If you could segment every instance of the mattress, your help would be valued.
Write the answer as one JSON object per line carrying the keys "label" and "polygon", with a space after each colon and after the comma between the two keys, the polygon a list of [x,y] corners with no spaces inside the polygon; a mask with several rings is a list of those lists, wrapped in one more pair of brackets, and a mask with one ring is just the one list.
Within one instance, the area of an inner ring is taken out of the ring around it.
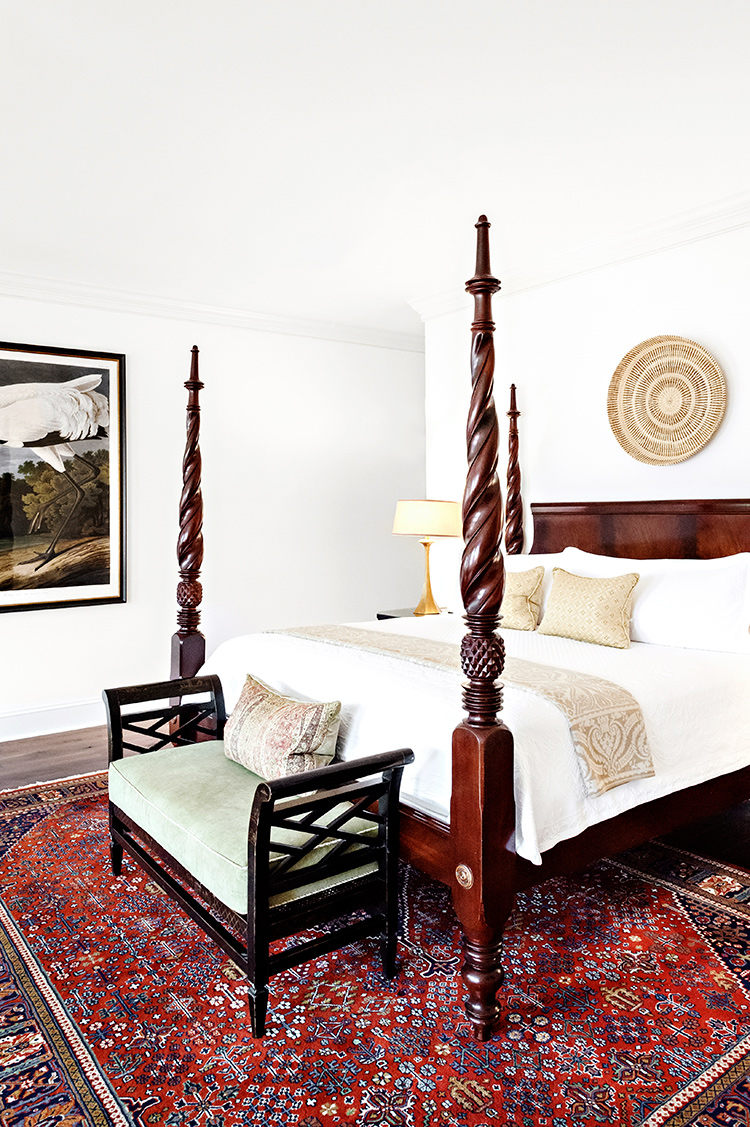
{"label": "mattress", "polygon": [[[541,864],[541,853],[587,828],[640,804],[750,764],[750,655],[736,654],[633,643],[628,650],[619,650],[531,632],[502,631],[508,655],[592,674],[620,684],[632,694],[642,709],[655,768],[655,777],[628,782],[595,798],[586,794],[567,721],[553,702],[513,685],[505,686],[502,718],[515,735],[516,851],[533,863]],[[412,747],[416,761],[403,772],[402,802],[444,822],[449,822],[452,730],[463,717],[460,673],[421,665],[390,656],[277,633],[239,636],[218,646],[202,670],[221,676],[229,712],[234,707],[247,673],[259,677],[275,690],[307,700],[342,700],[342,720],[338,753],[344,759],[397,747]],[[389,634],[414,634],[458,644],[466,629],[460,616],[440,615],[351,624]]]}

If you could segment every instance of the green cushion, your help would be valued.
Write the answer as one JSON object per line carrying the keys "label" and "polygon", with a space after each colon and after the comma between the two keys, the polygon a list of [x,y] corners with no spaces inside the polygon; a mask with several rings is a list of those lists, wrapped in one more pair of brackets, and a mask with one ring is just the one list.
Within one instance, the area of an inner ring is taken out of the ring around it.
{"label": "green cushion", "polygon": [[[173,747],[112,762],[109,769],[109,800],[175,858],[187,871],[223,903],[243,916],[247,910],[247,846],[249,819],[255,791],[262,778],[225,756],[223,741],[209,741],[182,747]],[[271,904],[285,902],[374,871],[378,866],[374,863],[273,898]],[[300,832],[273,830],[273,839],[299,845],[307,839]],[[369,837],[378,832],[374,824],[358,818],[346,826]],[[321,849],[306,856],[303,865],[311,865],[320,859]],[[329,812],[328,819],[335,817],[336,810]]]}

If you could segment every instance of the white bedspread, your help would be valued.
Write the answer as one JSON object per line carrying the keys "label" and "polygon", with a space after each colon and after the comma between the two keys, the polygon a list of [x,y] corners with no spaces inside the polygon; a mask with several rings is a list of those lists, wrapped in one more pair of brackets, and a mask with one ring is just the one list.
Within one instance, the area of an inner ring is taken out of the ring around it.
{"label": "white bedspread", "polygon": [[[655,777],[627,783],[593,799],[586,795],[567,722],[552,702],[510,686],[505,687],[503,718],[515,737],[516,849],[521,856],[540,864],[540,853],[586,828],[639,804],[730,771],[750,763],[750,656],[633,643],[629,650],[619,650],[528,632],[504,631],[507,654],[594,674],[622,685],[632,693],[643,711],[656,772]],[[348,758],[394,747],[413,747],[416,762],[403,773],[402,801],[447,822],[449,818],[452,730],[463,715],[459,675],[391,657],[280,634],[256,634],[236,638],[221,645],[207,661],[203,671],[220,675],[230,712],[248,672],[258,676],[276,690],[305,698],[342,701],[341,756]],[[441,640],[459,642],[466,629],[460,616],[444,615],[355,624],[386,633],[420,634]]]}

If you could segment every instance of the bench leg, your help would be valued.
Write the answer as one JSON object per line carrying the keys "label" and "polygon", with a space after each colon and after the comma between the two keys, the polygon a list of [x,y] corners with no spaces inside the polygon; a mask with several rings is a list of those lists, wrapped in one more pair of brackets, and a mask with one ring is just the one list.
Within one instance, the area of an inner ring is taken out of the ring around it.
{"label": "bench leg", "polygon": [[384,929],[381,934],[380,946],[382,966],[384,976],[389,979],[395,976],[397,971],[396,964],[397,940],[397,912],[387,911],[386,918],[384,922]]}
{"label": "bench leg", "polygon": [[123,827],[119,820],[116,816],[113,808],[110,803],[109,810],[110,852],[112,873],[117,877],[121,875],[123,855],[123,849],[122,845],[115,841],[114,834],[117,829],[120,833]]}
{"label": "bench leg", "polygon": [[249,1000],[252,1034],[256,1038],[264,1037],[265,1025],[268,1002],[268,990],[267,986],[256,983],[249,982],[250,989]]}

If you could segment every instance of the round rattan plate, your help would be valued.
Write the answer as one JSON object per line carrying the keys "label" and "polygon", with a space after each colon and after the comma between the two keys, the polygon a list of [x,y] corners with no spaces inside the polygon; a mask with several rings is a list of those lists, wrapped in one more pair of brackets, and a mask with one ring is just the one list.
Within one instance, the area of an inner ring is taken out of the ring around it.
{"label": "round rattan plate", "polygon": [[674,336],[658,336],[644,341],[629,352],[618,366],[610,382],[607,405],[610,426],[621,447],[633,458],[652,465],[674,464],[689,458],[707,444],[721,424],[726,406],[726,386],[722,371],[715,359],[700,345],[685,338]]}

